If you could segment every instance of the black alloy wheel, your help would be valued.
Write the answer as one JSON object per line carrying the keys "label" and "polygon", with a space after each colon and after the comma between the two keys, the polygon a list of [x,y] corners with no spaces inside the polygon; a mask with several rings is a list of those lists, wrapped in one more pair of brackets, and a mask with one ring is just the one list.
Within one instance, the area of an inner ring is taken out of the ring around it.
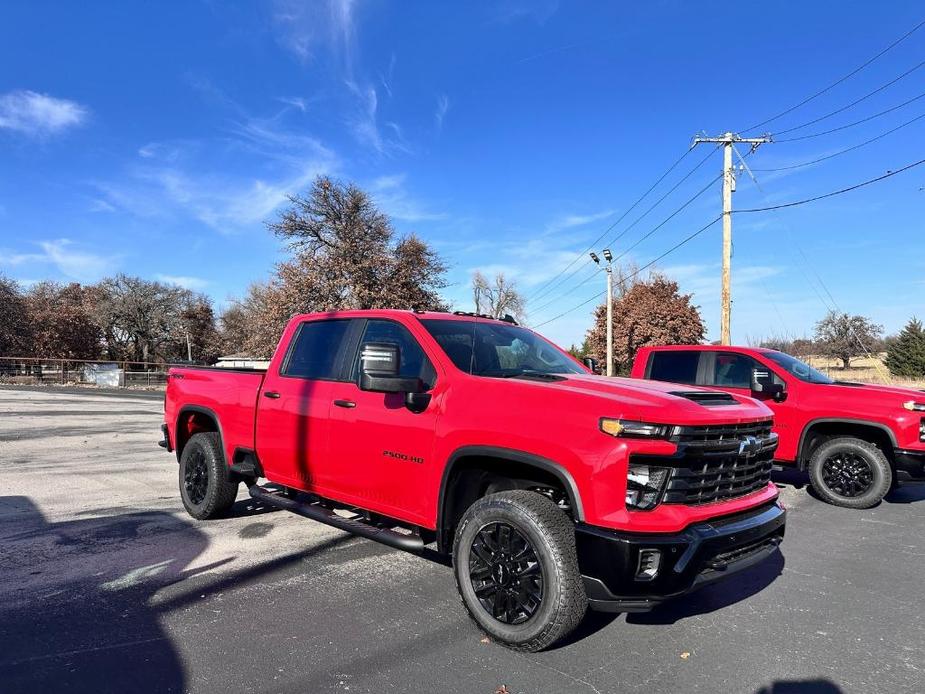
{"label": "black alloy wheel", "polygon": [[536,612],[543,600],[544,579],[541,564],[534,548],[526,537],[510,524],[494,521],[482,527],[475,536],[471,544],[469,568],[469,577],[475,594],[485,611],[495,619],[505,624],[518,625],[527,622]]}
{"label": "black alloy wheel", "polygon": [[206,461],[204,455],[201,451],[197,450],[191,454],[184,471],[184,485],[188,496],[191,502],[197,506],[201,504],[205,498],[208,490],[208,471]]}
{"label": "black alloy wheel", "polygon": [[822,478],[828,488],[836,494],[849,498],[854,498],[862,495],[869,490],[874,480],[874,470],[866,458],[854,452],[841,450],[825,459],[822,466]]}

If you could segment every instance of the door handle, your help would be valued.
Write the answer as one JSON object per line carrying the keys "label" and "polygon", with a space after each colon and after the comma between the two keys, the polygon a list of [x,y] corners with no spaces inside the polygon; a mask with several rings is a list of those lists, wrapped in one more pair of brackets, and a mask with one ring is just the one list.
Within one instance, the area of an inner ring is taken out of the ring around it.
{"label": "door handle", "polygon": [[279,399],[281,396],[279,392],[273,391],[266,391],[263,393],[264,397],[272,399]]}
{"label": "door handle", "polygon": [[354,401],[339,399],[337,399],[332,402],[336,406],[344,408],[356,408],[356,404]]}

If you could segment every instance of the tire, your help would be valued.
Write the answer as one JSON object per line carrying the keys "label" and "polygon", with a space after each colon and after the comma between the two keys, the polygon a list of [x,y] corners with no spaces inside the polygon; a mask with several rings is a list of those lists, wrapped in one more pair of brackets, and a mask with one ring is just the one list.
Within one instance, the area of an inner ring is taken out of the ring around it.
{"label": "tire", "polygon": [[810,481],[814,490],[824,501],[837,506],[858,509],[870,508],[880,502],[891,489],[893,476],[890,464],[882,450],[872,443],[853,437],[837,437],[824,442],[814,451],[809,464]]}
{"label": "tire", "polygon": [[581,621],[587,609],[588,602],[578,565],[573,522],[549,499],[533,491],[517,490],[497,493],[480,498],[466,511],[457,527],[453,548],[454,572],[462,601],[474,622],[494,639],[515,650],[529,652],[542,650],[570,634]]}
{"label": "tire", "polygon": [[193,435],[184,447],[179,464],[179,488],[184,507],[191,516],[199,520],[206,520],[221,516],[232,506],[236,498],[239,484],[237,480],[232,480],[229,469],[225,462],[219,435],[215,432],[206,432]]}

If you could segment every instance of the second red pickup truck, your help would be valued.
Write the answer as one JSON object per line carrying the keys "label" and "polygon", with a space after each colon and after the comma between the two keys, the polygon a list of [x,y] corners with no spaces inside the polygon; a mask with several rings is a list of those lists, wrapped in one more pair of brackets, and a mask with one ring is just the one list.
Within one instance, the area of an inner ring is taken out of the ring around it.
{"label": "second red pickup truck", "polygon": [[749,395],[766,402],[774,412],[774,430],[781,439],[775,458],[780,463],[807,471],[814,491],[830,504],[861,509],[876,505],[901,479],[925,480],[925,392],[909,388],[836,381],[789,354],[762,348],[696,345],[641,348],[637,354],[631,376],[721,390],[731,394]]}
{"label": "second red pickup truck", "polygon": [[[261,501],[412,552],[430,543],[452,559],[459,592],[472,618],[495,639],[523,651],[540,650],[568,634],[590,608],[613,611],[639,611],[755,564],[775,553],[784,535],[785,513],[769,480],[777,437],[771,430],[771,410],[747,395],[731,395],[660,383],[597,377],[552,343],[511,322],[463,314],[370,310],[296,316],[291,320],[266,371],[184,367],[171,369],[166,393],[163,446],[177,453],[180,494],[187,511],[198,520],[220,516],[233,506],[241,481]],[[256,483],[262,477],[283,488],[279,491]]]}

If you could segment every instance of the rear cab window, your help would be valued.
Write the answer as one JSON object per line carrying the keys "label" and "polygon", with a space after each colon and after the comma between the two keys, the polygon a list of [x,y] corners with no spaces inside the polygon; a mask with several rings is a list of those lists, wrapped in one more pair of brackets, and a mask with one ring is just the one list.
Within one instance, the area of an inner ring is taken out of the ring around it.
{"label": "rear cab window", "polygon": [[692,385],[697,383],[698,370],[701,352],[696,351],[656,351],[651,354],[646,374],[649,379]]}

